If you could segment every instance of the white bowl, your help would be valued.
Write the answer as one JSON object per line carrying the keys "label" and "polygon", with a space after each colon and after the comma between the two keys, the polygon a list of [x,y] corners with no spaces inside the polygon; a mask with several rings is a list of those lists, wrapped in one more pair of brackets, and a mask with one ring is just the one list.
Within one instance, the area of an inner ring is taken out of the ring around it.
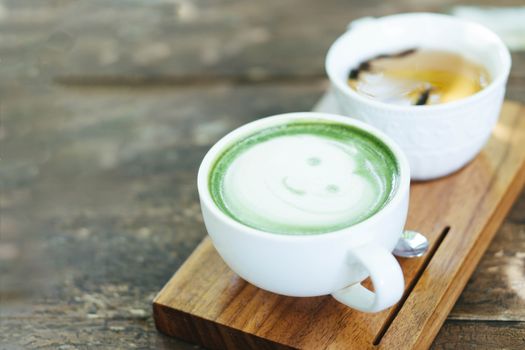
{"label": "white bowl", "polygon": [[[401,298],[404,290],[403,274],[398,263],[391,253],[402,234],[408,211],[410,184],[409,164],[403,152],[391,138],[366,123],[342,116],[323,113],[300,112],[279,115],[260,119],[242,126],[223,137],[208,151],[199,168],[197,183],[204,223],[217,251],[230,268],[247,281],[263,289],[286,296],[308,297],[332,294],[341,303],[362,311],[376,312],[391,306]],[[215,203],[210,192],[209,176],[217,159],[227,147],[260,130],[294,121],[305,121],[309,120],[341,123],[355,127],[377,137],[394,155],[399,167],[399,181],[397,189],[388,203],[376,213],[364,221],[329,233],[309,235],[305,234],[291,235],[270,233],[242,224],[223,212]],[[369,274],[374,287],[373,293],[360,284]]]}
{"label": "white bowl", "polygon": [[[325,63],[326,70],[343,114],[362,120],[379,128],[393,138],[401,147],[408,157],[413,180],[427,180],[447,175],[461,168],[476,156],[487,141],[498,118],[504,95],[511,64],[510,53],[499,37],[488,29],[480,25],[450,16],[426,13],[412,13],[375,18],[366,18],[353,22],[349,30],[335,41],[328,52]],[[363,61],[379,54],[399,51],[407,48],[422,48],[452,51],[484,66],[491,76],[491,83],[478,93],[463,99],[443,104],[423,106],[402,106],[385,103],[362,96],[348,86],[347,79],[349,71]]]}

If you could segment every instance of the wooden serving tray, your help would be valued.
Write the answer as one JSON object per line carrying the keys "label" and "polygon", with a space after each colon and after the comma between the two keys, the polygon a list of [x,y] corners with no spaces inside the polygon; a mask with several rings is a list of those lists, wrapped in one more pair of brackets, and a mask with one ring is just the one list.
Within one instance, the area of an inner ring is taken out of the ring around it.
{"label": "wooden serving tray", "polygon": [[[431,242],[430,250],[421,258],[399,259],[405,278],[405,292],[400,302],[388,310],[374,314],[358,312],[339,303],[329,296],[306,298],[285,297],[262,290],[244,281],[227,267],[216,252],[209,238],[205,238],[192,254],[154,299],[153,309],[156,326],[161,332],[212,349],[286,349],[293,348],[316,349],[363,349],[367,348],[388,349],[423,349],[429,347],[512,204],[521,191],[525,182],[525,107],[513,102],[505,102],[500,119],[488,144],[472,163],[455,174],[435,181],[412,183],[407,228],[425,233]],[[315,109],[335,113],[332,97],[327,95]]]}

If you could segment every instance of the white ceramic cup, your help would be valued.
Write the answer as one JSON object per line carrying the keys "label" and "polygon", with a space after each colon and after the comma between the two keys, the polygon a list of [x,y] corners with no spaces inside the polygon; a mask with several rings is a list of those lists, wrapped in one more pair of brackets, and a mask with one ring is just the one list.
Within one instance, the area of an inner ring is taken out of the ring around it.
{"label": "white ceramic cup", "polygon": [[[346,117],[321,113],[304,112],[279,115],[258,120],[245,125],[231,132],[216,143],[207,153],[200,166],[198,176],[198,188],[204,222],[215,247],[228,266],[245,280],[265,290],[288,296],[307,297],[331,294],[340,302],[361,311],[376,312],[392,306],[400,299],[404,289],[403,274],[397,261],[391,253],[401,234],[406,220],[408,206],[410,177],[408,161],[398,146],[382,132],[362,122]],[[209,186],[209,175],[215,160],[228,146],[261,129],[297,120],[320,120],[352,125],[378,137],[393,153],[398,163],[399,179],[397,189],[388,203],[373,216],[355,225],[329,233],[310,235],[287,235],[266,232],[249,227],[234,220],[220,210],[211,197]],[[373,293],[360,284],[367,276],[371,277],[374,287]]]}
{"label": "white ceramic cup", "polygon": [[[380,129],[393,138],[401,147],[408,157],[413,180],[428,180],[449,174],[461,168],[477,155],[488,139],[498,118],[504,95],[511,64],[509,51],[498,36],[483,26],[447,15],[424,13],[409,13],[376,18],[366,18],[352,22],[349,30],[336,40],[328,51],[325,63],[327,73],[343,114],[362,120]],[[347,81],[349,71],[363,61],[379,54],[402,51],[409,48],[425,48],[456,52],[473,61],[482,64],[488,71],[491,77],[491,83],[478,93],[463,99],[443,104],[423,106],[402,106],[390,104],[362,96],[348,86]]]}

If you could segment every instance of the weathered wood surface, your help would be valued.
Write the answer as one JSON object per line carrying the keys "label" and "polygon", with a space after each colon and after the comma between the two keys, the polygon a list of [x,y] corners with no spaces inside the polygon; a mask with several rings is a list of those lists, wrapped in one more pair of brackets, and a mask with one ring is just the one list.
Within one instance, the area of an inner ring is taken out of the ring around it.
{"label": "weathered wood surface", "polygon": [[151,314],[151,302],[154,296],[205,235],[195,189],[195,175],[200,161],[208,147],[227,131],[256,118],[281,111],[306,110],[325,88],[321,83],[303,86],[275,85],[236,88],[228,85],[188,89],[71,89],[53,88],[41,94],[30,91],[8,94],[2,106],[2,147],[1,185],[0,297],[1,303],[0,344],[18,344],[29,348],[59,344],[119,346],[155,346],[163,337],[154,329]]}
{"label": "weathered wood surface", "polygon": [[477,322],[452,320],[446,322],[435,340],[431,349],[455,350],[459,349],[480,350],[509,349],[523,349],[523,345],[525,341],[525,322],[493,322],[485,321]]}
{"label": "weathered wood surface", "polygon": [[[510,220],[501,227],[498,235],[488,249],[472,277],[469,285],[465,289],[448,319],[463,320],[515,321],[523,321],[525,314],[525,228],[522,223],[518,225]],[[514,213],[520,208],[516,205]],[[525,202],[522,195],[521,203]],[[523,207],[521,216],[523,221]],[[512,214],[508,216],[512,218]]]}
{"label": "weathered wood surface", "polygon": [[[265,1],[265,5],[240,1],[218,2],[167,1],[7,0],[0,2],[0,348],[85,348],[97,345],[102,348],[195,348],[191,345],[159,335],[153,326],[150,304],[155,294],[192,251],[205,233],[200,216],[194,182],[197,166],[206,149],[225,132],[245,122],[273,113],[310,109],[326,87],[323,75],[323,52],[351,19],[364,15],[379,15],[407,10],[445,10],[454,1],[411,1],[358,3],[353,1]],[[435,348],[469,348],[473,346],[523,348],[525,312],[524,302],[525,197],[523,193],[500,230],[451,314],[435,341]],[[525,103],[525,53],[513,53],[513,66],[507,97]],[[476,3],[499,5],[523,4],[519,1],[480,1]],[[78,89],[74,84],[91,85]]]}
{"label": "weathered wood surface", "polygon": [[[326,51],[335,38],[343,32],[350,21],[363,16],[379,16],[402,12],[425,11],[445,12],[458,2],[454,0],[439,1],[429,0],[378,1],[340,0],[315,1],[291,0],[285,2],[273,0],[259,4],[242,1],[193,1],[187,0],[123,1],[119,0],[101,1],[46,0],[36,2],[31,0],[6,0],[2,13],[0,51],[4,63],[0,68],[3,75],[18,79],[22,78],[48,77],[69,84],[102,83],[110,84],[160,82],[182,85],[197,81],[212,81],[220,77],[234,80],[253,81],[289,78],[324,78],[323,64]],[[513,54],[515,78],[525,79],[525,57],[523,53]],[[485,0],[461,2],[466,4],[510,6],[523,5],[523,0],[507,0],[499,2]]]}

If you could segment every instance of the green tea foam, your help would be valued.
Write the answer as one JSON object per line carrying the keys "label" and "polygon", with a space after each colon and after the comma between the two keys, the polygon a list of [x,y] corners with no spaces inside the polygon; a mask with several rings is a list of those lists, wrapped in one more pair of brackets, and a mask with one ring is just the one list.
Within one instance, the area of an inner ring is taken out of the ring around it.
{"label": "green tea foam", "polygon": [[336,123],[307,121],[309,122],[294,122],[264,129],[235,142],[217,158],[210,173],[209,186],[213,200],[222,211],[238,222],[263,231],[282,234],[320,234],[338,230],[363,221],[381,209],[389,201],[396,189],[398,180],[398,166],[392,152],[376,137],[352,126]]}

